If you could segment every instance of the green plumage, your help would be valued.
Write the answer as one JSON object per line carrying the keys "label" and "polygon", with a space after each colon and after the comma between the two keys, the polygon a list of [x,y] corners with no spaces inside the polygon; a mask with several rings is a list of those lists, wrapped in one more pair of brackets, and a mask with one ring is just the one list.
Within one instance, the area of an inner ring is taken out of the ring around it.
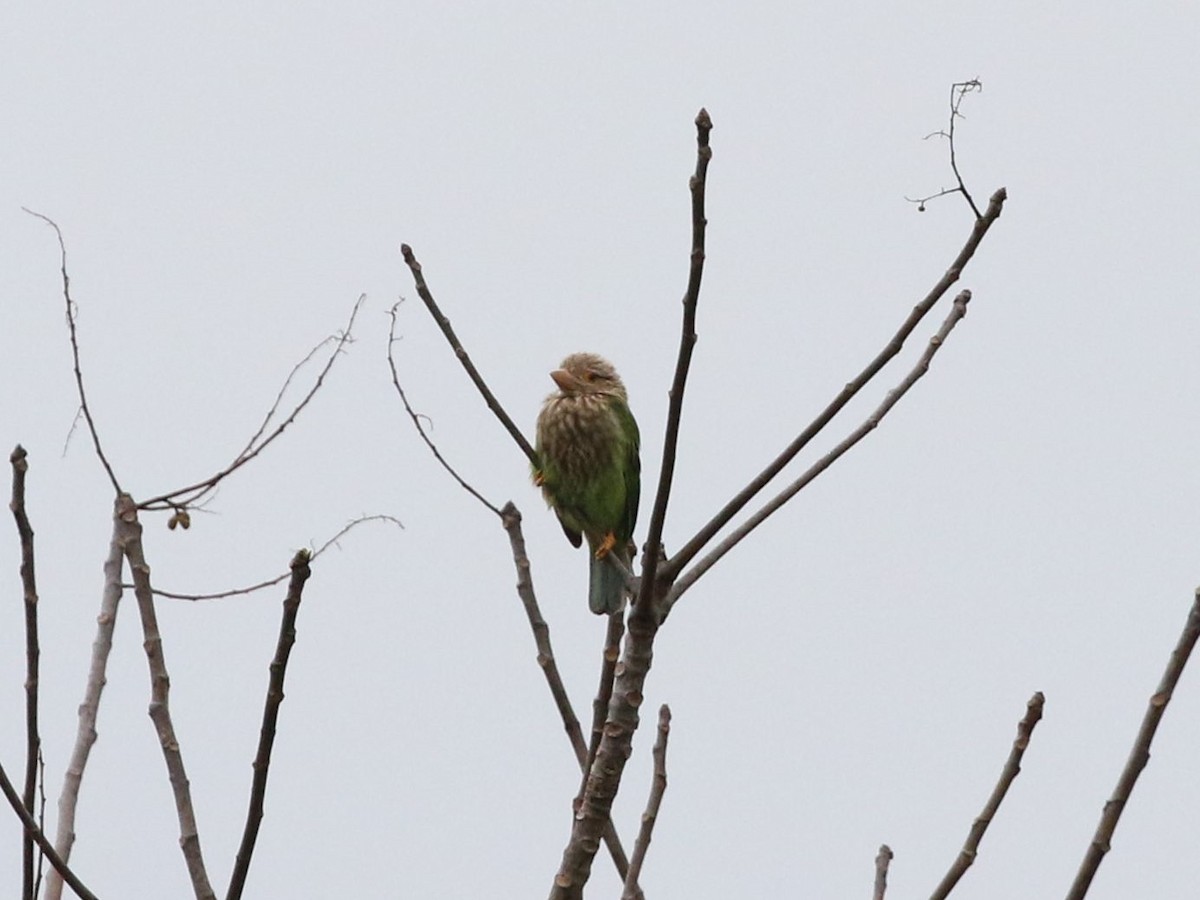
{"label": "green plumage", "polygon": [[560,389],[547,398],[538,417],[536,447],[538,465],[533,474],[548,504],[554,509],[569,540],[577,548],[586,536],[590,552],[589,606],[593,613],[604,614],[620,611],[625,581],[617,567],[604,557],[610,552],[629,569],[630,563],[629,545],[636,521],[640,491],[639,430],[629,409],[625,388],[612,365],[595,354],[579,353],[568,356],[551,376]]}

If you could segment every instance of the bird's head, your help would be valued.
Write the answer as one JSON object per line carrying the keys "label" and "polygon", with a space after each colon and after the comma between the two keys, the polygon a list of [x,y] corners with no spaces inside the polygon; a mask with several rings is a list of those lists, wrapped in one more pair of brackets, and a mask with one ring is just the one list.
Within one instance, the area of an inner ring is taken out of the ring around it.
{"label": "bird's head", "polygon": [[623,401],[628,401],[624,385],[612,364],[602,357],[592,353],[581,352],[572,354],[563,360],[559,369],[552,371],[550,375],[564,396],[608,395],[617,397]]}

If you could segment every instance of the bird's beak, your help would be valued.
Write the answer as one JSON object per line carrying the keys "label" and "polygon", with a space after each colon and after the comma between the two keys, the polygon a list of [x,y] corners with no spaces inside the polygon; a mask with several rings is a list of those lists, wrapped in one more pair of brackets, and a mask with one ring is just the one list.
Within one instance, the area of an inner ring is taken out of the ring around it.
{"label": "bird's beak", "polygon": [[550,376],[557,386],[562,390],[568,392],[573,392],[578,390],[579,385],[577,379],[564,369],[558,369],[551,372]]}

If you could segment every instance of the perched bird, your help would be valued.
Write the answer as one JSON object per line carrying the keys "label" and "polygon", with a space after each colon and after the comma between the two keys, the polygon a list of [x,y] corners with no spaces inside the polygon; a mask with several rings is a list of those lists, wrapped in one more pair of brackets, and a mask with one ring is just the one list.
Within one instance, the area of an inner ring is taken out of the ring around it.
{"label": "perched bird", "polygon": [[568,539],[577,548],[585,536],[590,550],[589,607],[594,614],[619,612],[624,594],[624,576],[606,557],[610,552],[629,569],[630,563],[629,545],[636,520],[640,493],[639,430],[628,406],[626,389],[610,362],[592,353],[570,354],[550,375],[559,390],[546,398],[537,420],[536,447],[537,464],[533,471],[533,482],[540,487],[549,506],[553,508]]}

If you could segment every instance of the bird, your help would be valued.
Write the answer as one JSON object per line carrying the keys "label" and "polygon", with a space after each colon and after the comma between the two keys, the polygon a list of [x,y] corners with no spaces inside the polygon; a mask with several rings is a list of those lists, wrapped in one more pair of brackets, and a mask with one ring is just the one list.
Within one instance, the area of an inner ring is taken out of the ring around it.
{"label": "bird", "polygon": [[600,615],[619,612],[623,604],[625,581],[622,571],[606,558],[610,553],[629,570],[631,557],[630,544],[637,517],[640,494],[639,429],[629,407],[625,386],[611,363],[595,353],[571,353],[550,375],[558,390],[546,397],[537,419],[535,455],[532,476],[571,544],[578,548],[585,537],[590,551],[588,600],[591,612]]}

